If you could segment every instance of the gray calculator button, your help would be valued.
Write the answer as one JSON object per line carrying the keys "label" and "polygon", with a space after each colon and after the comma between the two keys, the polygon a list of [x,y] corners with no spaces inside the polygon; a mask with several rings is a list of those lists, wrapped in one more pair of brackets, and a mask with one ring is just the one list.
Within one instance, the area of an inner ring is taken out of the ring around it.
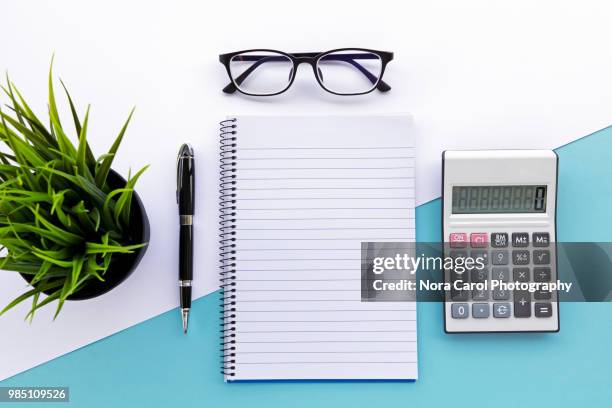
{"label": "gray calculator button", "polygon": [[512,233],[512,246],[515,247],[527,247],[529,243],[529,234],[527,233]]}
{"label": "gray calculator button", "polygon": [[467,257],[467,251],[465,250],[451,250],[449,254],[449,255],[452,259],[463,258]]}
{"label": "gray calculator button", "polygon": [[489,255],[487,250],[472,250],[470,254],[470,257],[474,260],[474,264],[477,266],[481,263],[485,265],[488,265],[489,261]]}
{"label": "gray calculator button", "polygon": [[472,292],[472,299],[476,301],[481,301],[488,300],[489,298],[489,290],[484,290],[474,289]]}
{"label": "gray calculator button", "polygon": [[512,263],[515,265],[525,265],[529,264],[530,258],[530,254],[528,250],[513,250],[512,253]]}
{"label": "gray calculator button", "polygon": [[546,265],[550,264],[550,251],[548,250],[534,250],[533,253],[533,263],[537,265]]}
{"label": "gray calculator button", "polygon": [[509,282],[510,278],[510,273],[509,268],[505,267],[496,267],[492,268],[492,280],[502,281],[505,282]]}
{"label": "gray calculator button", "polygon": [[502,302],[504,303],[494,303],[493,306],[493,314],[495,318],[506,318],[510,317],[511,313],[511,304],[507,302]]}
{"label": "gray calculator button", "polygon": [[509,255],[507,250],[493,250],[491,256],[493,265],[507,265],[509,262]]}
{"label": "gray calculator button", "polygon": [[514,316],[518,318],[525,318],[531,316],[531,307],[530,292],[525,290],[526,291],[520,290],[522,291],[514,291]]}
{"label": "gray calculator button", "polygon": [[482,269],[473,269],[471,272],[471,281],[474,282],[478,283],[480,282],[484,282],[488,280],[488,271],[487,267]]}
{"label": "gray calculator button", "polygon": [[552,315],[552,304],[550,303],[535,303],[534,306],[535,316],[538,317],[551,317]]}
{"label": "gray calculator button", "polygon": [[536,290],[534,293],[534,299],[537,300],[550,300],[552,296],[552,294],[550,291],[546,290]]}
{"label": "gray calculator button", "polygon": [[452,318],[457,319],[464,319],[468,317],[469,315],[469,305],[466,303],[453,303],[451,306],[451,314]]}
{"label": "gray calculator button", "polygon": [[472,306],[472,316],[475,318],[488,318],[490,314],[489,305],[488,303],[473,303]]}
{"label": "gray calculator button", "polygon": [[509,234],[505,233],[496,232],[491,234],[491,246],[495,248],[504,248],[508,246],[508,235]]}
{"label": "gray calculator button", "polygon": [[522,267],[518,268],[513,268],[513,280],[516,282],[529,282],[530,278],[530,269],[526,267]]}
{"label": "gray calculator button", "polygon": [[535,247],[548,247],[550,243],[550,240],[549,233],[533,233],[532,236],[532,245]]}
{"label": "gray calculator button", "polygon": [[493,289],[492,294],[493,300],[509,300],[510,296],[510,291],[509,291],[505,289]]}
{"label": "gray calculator button", "polygon": [[468,290],[456,289],[452,288],[450,291],[450,296],[453,301],[467,301],[469,297],[469,292]]}
{"label": "gray calculator button", "polygon": [[538,267],[534,268],[534,281],[537,282],[549,282],[551,279],[551,269],[547,267]]}

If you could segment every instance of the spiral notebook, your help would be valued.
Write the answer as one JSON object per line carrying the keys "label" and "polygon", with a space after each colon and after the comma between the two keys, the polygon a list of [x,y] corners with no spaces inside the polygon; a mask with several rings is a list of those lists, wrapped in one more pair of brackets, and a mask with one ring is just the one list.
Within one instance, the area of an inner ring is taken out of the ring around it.
{"label": "spiral notebook", "polygon": [[226,381],[245,380],[412,380],[417,378],[416,302],[360,302],[360,248],[363,241],[411,242],[415,240],[415,139],[409,115],[389,116],[265,117],[242,116],[221,121],[220,224],[222,311],[222,372]]}

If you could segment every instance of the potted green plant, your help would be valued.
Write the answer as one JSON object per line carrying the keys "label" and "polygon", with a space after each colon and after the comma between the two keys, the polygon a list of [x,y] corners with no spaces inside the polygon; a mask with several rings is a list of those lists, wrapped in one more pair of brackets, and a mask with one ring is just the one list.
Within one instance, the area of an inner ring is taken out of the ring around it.
{"label": "potted green plant", "polygon": [[149,224],[143,204],[134,190],[135,183],[146,168],[124,179],[110,168],[134,111],[129,116],[108,152],[96,158],[87,141],[89,105],[81,122],[73,101],[62,81],[72,115],[76,137],[76,145],[68,137],[69,131],[60,121],[54,92],[52,62],[48,80],[48,102],[49,126],[45,125],[32,111],[24,98],[7,76],[6,83],[2,88],[9,100],[8,110],[0,110],[0,140],[4,145],[0,151],[0,270],[19,272],[30,285],[27,291],[12,301],[1,311],[0,315],[23,301],[31,300],[31,308],[25,319],[31,320],[38,309],[52,302],[57,301],[55,317],[59,314],[66,300],[77,300],[99,296],[115,287],[131,274],[144,254],[149,237]]}

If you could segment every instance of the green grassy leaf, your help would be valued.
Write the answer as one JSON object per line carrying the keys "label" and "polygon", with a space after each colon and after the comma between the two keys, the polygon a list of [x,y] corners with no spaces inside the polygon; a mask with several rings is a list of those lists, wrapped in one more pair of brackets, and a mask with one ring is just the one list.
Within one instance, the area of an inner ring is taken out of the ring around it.
{"label": "green grassy leaf", "polygon": [[[30,290],[19,296],[9,303],[5,308],[0,311],[0,316],[18,304],[29,298],[37,293],[40,293],[46,290],[61,286],[63,282],[50,282],[41,284],[31,290]],[[41,306],[43,302],[42,302],[37,306]]]}
{"label": "green grassy leaf", "polygon": [[132,201],[133,191],[134,187],[139,178],[142,174],[150,166],[145,166],[132,177],[127,181],[126,185],[117,201],[117,204],[115,210],[115,223],[122,226],[127,229],[129,227],[130,221],[131,199]]}
{"label": "green grassy leaf", "polygon": [[97,185],[101,186],[105,184],[109,172],[111,168],[112,163],[116,153],[121,143],[130,121],[134,112],[135,108],[133,108],[130,113],[119,134],[111,147],[108,152],[108,156],[103,159],[100,164],[97,170],[95,180]]}
{"label": "green grassy leaf", "polygon": [[48,92],[49,112],[52,128],[54,131],[60,151],[65,154],[72,157],[74,156],[76,150],[74,146],[67,137],[62,127],[56,103],[53,85],[53,57],[49,71],[48,86]]}

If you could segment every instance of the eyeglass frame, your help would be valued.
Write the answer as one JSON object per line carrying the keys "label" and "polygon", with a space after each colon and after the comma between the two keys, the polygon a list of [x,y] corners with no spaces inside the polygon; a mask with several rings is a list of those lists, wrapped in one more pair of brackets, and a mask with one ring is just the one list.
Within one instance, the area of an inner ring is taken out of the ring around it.
{"label": "eyeglass frame", "polygon": [[[224,93],[231,94],[237,91],[243,94],[251,96],[273,96],[281,94],[287,91],[292,85],[296,77],[298,66],[303,63],[311,65],[315,77],[319,85],[326,91],[333,94],[341,96],[351,96],[362,95],[370,93],[377,89],[381,92],[387,92],[391,90],[391,86],[382,80],[387,64],[393,60],[393,52],[384,51],[361,48],[342,48],[321,52],[312,52],[288,53],[271,49],[252,49],[233,52],[219,55],[219,60],[225,67],[231,82],[227,86],[222,89]],[[341,93],[330,90],[323,84],[317,72],[317,66],[320,59],[327,55],[337,52],[342,52],[344,51],[358,51],[370,53],[378,56],[381,61],[381,70],[375,82],[371,81],[374,75],[364,67],[354,61],[351,64],[367,77],[373,85],[369,90],[363,92],[349,93]],[[230,65],[232,58],[238,55],[252,52],[270,52],[279,54],[288,58],[293,64],[293,68],[290,81],[284,89],[278,92],[273,93],[259,94],[250,93],[240,89],[240,85],[246,78],[259,64],[255,63],[241,74],[238,78],[234,78],[231,72]]]}

